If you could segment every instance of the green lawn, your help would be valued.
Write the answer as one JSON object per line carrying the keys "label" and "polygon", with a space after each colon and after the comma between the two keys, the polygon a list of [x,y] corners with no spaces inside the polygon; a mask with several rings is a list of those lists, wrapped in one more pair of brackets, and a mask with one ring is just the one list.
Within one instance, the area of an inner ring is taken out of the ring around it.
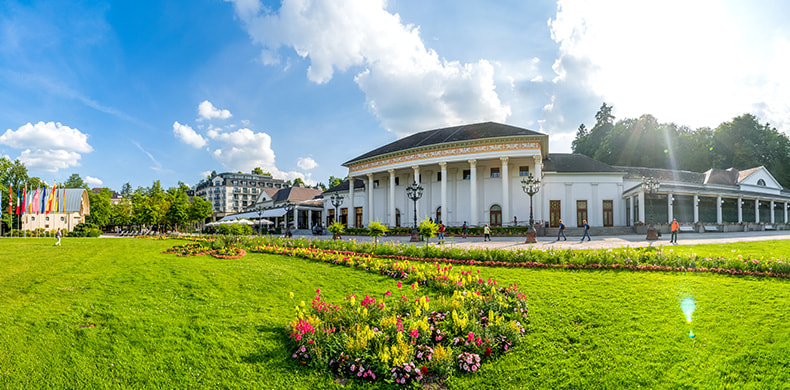
{"label": "green lawn", "polygon": [[788,254],[790,254],[790,241],[782,240],[773,240],[769,241],[759,241],[718,244],[690,245],[681,245],[669,247],[663,247],[663,250],[670,250],[680,254],[691,255],[695,254],[699,256],[712,257],[736,257],[740,255],[745,258],[765,258],[767,259],[772,257],[784,259],[788,259]]}
{"label": "green lawn", "polygon": [[[159,253],[178,241],[65,238],[63,248],[52,247],[53,239],[2,239],[0,247],[0,388],[234,388],[319,389],[337,386],[329,375],[292,364],[285,346],[284,324],[292,317],[293,305],[288,292],[309,303],[318,287],[326,300],[337,302],[349,294],[377,294],[394,288],[394,281],[375,274],[288,257],[251,254],[237,260],[221,260],[206,256],[183,258]],[[530,332],[521,348],[484,367],[480,374],[448,379],[447,388],[742,388],[786,388],[790,376],[790,281],[733,277],[707,274],[641,273],[618,271],[584,272],[501,268],[481,270],[504,284],[517,283],[530,298]],[[680,310],[680,301],[689,295],[698,302],[692,325],[696,338],[688,338],[689,326]],[[351,381],[350,387],[366,387]]]}

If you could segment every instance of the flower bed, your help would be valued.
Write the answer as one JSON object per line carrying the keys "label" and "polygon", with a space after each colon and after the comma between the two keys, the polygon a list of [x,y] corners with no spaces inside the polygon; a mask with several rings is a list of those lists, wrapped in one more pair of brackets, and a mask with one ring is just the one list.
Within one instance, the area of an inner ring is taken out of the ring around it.
{"label": "flower bed", "polygon": [[237,259],[242,257],[246,255],[246,251],[243,249],[235,247],[224,247],[226,248],[217,249],[210,252],[211,256],[222,259]]}

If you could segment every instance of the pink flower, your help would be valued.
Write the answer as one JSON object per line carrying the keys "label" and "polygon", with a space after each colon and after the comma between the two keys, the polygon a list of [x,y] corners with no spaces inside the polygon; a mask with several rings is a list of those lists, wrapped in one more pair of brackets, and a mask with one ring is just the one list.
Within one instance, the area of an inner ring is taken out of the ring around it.
{"label": "pink flower", "polygon": [[397,284],[397,287],[400,288],[402,287],[402,282],[399,281]]}
{"label": "pink flower", "polygon": [[317,295],[320,295],[320,289],[317,289],[316,292]]}
{"label": "pink flower", "polygon": [[389,291],[386,291],[385,296],[391,296],[391,291],[387,290]]}
{"label": "pink flower", "polygon": [[473,332],[469,332],[468,337],[468,341],[470,342],[474,341],[475,337],[474,338],[474,334]]}
{"label": "pink flower", "polygon": [[413,329],[410,334],[413,338],[417,338],[419,335],[418,329]]}

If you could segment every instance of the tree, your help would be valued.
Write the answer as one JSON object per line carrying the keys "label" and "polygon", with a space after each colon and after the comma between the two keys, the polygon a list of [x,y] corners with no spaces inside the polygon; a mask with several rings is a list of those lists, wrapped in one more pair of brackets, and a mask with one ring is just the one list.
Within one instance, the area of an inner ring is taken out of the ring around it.
{"label": "tree", "polygon": [[111,204],[111,224],[118,226],[126,226],[131,224],[132,220],[132,205],[130,199],[123,199],[122,201],[115,204]]}
{"label": "tree", "polygon": [[211,202],[200,197],[194,197],[189,207],[189,220],[196,222],[204,221],[211,216],[213,211]]}
{"label": "tree", "polygon": [[172,198],[172,202],[169,206],[166,215],[167,223],[176,226],[183,226],[189,219],[189,202],[188,197],[184,191],[177,191],[175,195]]}
{"label": "tree", "polygon": [[82,179],[79,174],[73,173],[63,184],[63,188],[78,188],[89,189],[88,185]]}
{"label": "tree", "polygon": [[120,192],[121,196],[125,199],[130,199],[133,192],[132,188],[129,182],[126,182],[122,187]]}
{"label": "tree", "polygon": [[267,171],[268,172],[264,172],[260,167],[257,167],[252,170],[252,174],[263,175],[267,175],[271,176],[271,173]]}
{"label": "tree", "polygon": [[303,179],[296,177],[293,182],[293,186],[300,186],[305,187],[306,185]]}
{"label": "tree", "polygon": [[330,188],[330,189],[342,183],[344,179],[345,178],[341,178],[333,176],[330,175],[328,182],[328,188]]}
{"label": "tree", "polygon": [[110,202],[111,194],[108,188],[102,188],[99,192],[95,193],[92,191],[88,191],[88,196],[90,204],[90,213],[85,218],[85,222],[94,224],[100,227],[103,227],[109,224],[112,218],[112,210]]}

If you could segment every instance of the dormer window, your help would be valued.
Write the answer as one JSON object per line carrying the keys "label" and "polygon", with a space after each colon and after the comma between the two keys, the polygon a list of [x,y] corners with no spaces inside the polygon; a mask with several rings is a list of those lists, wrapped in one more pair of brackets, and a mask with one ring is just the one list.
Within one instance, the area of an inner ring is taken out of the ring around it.
{"label": "dormer window", "polygon": [[757,185],[760,186],[766,186],[766,182],[762,179],[760,179],[757,181]]}

